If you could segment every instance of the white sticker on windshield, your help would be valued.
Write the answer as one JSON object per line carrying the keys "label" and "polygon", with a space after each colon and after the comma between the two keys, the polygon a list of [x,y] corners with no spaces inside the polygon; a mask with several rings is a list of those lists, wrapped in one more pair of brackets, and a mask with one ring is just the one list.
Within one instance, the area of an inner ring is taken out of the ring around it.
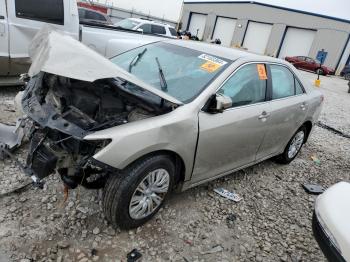
{"label": "white sticker on windshield", "polygon": [[202,54],[198,57],[207,61],[208,61],[212,62],[220,66],[224,66],[223,65],[227,64],[227,62],[220,59],[216,57],[209,55],[206,54]]}

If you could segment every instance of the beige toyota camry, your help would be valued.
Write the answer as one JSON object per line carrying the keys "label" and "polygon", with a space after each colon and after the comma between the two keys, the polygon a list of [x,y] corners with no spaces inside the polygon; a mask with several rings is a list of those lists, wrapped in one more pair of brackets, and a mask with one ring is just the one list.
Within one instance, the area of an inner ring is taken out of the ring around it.
{"label": "beige toyota camry", "polygon": [[66,187],[75,188],[80,185],[89,188],[104,188],[103,206],[106,218],[114,225],[123,228],[132,228],[142,225],[156,214],[169,194],[175,189],[185,190],[273,157],[279,162],[287,164],[295,158],[308,138],[320,113],[323,96],[306,81],[293,66],[282,60],[253,54],[234,49],[191,41],[165,40],[131,43],[129,49],[108,60],[68,36],[55,32],[50,32],[37,37],[31,46],[32,66],[29,73],[31,77],[22,99],[22,109],[33,124],[30,150],[27,161],[26,173],[37,182],[52,174],[59,175]]}

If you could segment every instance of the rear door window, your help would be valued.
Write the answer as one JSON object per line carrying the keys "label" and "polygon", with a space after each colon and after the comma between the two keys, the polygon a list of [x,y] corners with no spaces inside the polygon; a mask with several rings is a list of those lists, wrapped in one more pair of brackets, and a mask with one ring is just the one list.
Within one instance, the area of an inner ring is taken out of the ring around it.
{"label": "rear door window", "polygon": [[165,35],[166,33],[165,27],[164,26],[154,25],[152,23],[151,28],[151,30],[153,34],[161,34]]}
{"label": "rear door window", "polygon": [[63,0],[49,0],[51,1],[43,0],[15,0],[16,17],[33,20],[62,25],[64,24],[64,9]]}
{"label": "rear door window", "polygon": [[278,99],[296,95],[304,93],[303,87],[301,86],[300,82],[296,79],[294,75],[288,68],[284,66],[274,65],[270,65],[272,81],[272,99]]}

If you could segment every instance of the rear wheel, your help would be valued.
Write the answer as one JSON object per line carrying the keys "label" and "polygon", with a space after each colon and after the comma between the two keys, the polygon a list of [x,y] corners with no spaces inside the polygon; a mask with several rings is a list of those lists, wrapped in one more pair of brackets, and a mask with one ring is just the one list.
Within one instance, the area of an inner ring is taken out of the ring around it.
{"label": "rear wheel", "polygon": [[111,176],[107,182],[105,187],[103,203],[104,211],[106,218],[115,227],[119,226],[120,228],[129,229],[140,226],[152,218],[156,214],[171,191],[174,183],[175,167],[173,162],[168,156],[162,155],[158,155],[149,157],[137,162],[120,175]]}
{"label": "rear wheel", "polygon": [[287,145],[283,153],[276,158],[277,162],[284,164],[288,164],[292,161],[293,161],[300,151],[305,141],[307,131],[305,126],[301,126],[297,131],[290,140]]}

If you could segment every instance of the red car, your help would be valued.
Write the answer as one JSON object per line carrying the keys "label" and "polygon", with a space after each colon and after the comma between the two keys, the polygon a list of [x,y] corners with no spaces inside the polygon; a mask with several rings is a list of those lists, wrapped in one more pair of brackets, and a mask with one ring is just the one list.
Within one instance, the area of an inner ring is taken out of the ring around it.
{"label": "red car", "polygon": [[319,74],[322,75],[332,75],[334,74],[334,70],[319,63],[315,60],[311,58],[303,56],[295,56],[291,57],[285,57],[285,60],[289,62],[295,66],[296,68],[314,72]]}

